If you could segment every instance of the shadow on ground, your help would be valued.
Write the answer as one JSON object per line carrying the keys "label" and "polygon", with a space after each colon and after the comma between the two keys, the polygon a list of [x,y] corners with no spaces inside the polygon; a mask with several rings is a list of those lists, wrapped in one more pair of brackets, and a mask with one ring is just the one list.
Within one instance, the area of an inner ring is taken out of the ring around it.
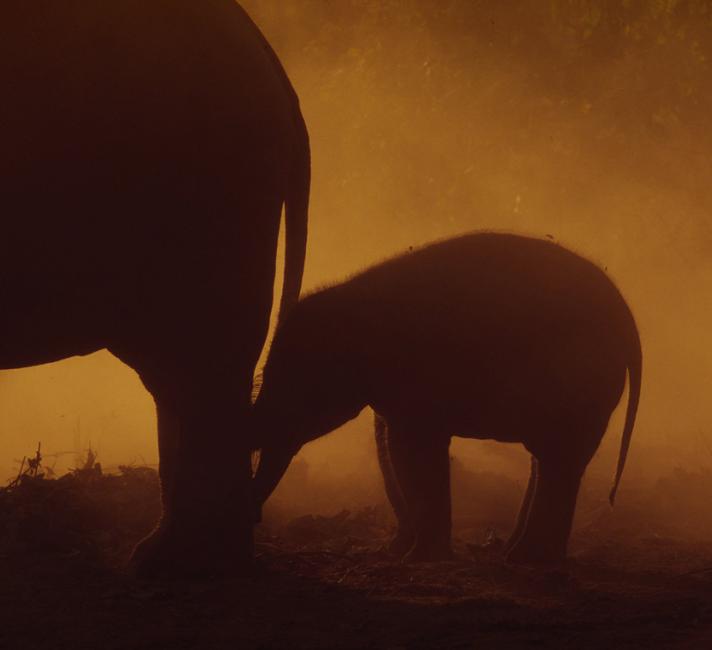
{"label": "shadow on ground", "polygon": [[138,582],[121,569],[133,543],[153,522],[158,506],[158,486],[153,474],[126,468],[118,478],[79,472],[59,480],[29,479],[10,490],[0,490],[0,647],[5,648],[286,648],[572,648],[709,647],[712,640],[712,542],[694,542],[651,534],[634,526],[612,530],[605,517],[579,530],[572,542],[572,560],[559,570],[535,570],[503,564],[494,548],[477,546],[471,529],[457,540],[455,562],[404,566],[380,550],[390,534],[391,521],[384,505],[328,516],[303,516],[296,519],[272,518],[257,534],[257,567],[250,577],[193,582]]}

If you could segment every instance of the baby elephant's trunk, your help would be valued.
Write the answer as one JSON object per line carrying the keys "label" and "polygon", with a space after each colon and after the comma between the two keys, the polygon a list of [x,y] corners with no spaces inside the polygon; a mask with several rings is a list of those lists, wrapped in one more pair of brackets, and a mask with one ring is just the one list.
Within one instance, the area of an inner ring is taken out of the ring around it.
{"label": "baby elephant's trunk", "polygon": [[255,523],[261,522],[262,506],[272,493],[284,475],[294,455],[293,450],[286,448],[280,448],[273,445],[262,449],[258,467],[253,482],[252,491],[254,503]]}

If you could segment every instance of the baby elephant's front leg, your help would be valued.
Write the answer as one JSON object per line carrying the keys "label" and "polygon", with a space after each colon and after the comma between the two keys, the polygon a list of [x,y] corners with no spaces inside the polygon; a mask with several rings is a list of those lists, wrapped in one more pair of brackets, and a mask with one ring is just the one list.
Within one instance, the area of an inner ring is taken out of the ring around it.
{"label": "baby elephant's front leg", "polygon": [[415,532],[415,543],[405,557],[406,561],[436,561],[450,558],[452,554],[451,541],[451,507],[449,450],[450,436],[426,429],[416,424],[388,423],[388,442],[391,462]]}
{"label": "baby elephant's front leg", "polygon": [[374,411],[374,431],[379,465],[383,476],[385,491],[397,521],[397,531],[395,536],[387,546],[388,552],[401,558],[405,556],[415,544],[415,533],[408,508],[402,493],[401,488],[394,470],[389,447],[389,436],[387,420]]}

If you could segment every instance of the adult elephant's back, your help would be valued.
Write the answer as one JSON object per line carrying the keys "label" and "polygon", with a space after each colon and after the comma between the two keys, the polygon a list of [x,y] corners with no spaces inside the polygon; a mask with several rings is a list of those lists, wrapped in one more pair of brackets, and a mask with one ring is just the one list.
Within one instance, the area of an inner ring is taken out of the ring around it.
{"label": "adult elephant's back", "polygon": [[[272,299],[276,247],[282,204],[287,204],[287,257],[283,303],[289,304],[298,296],[304,259],[309,178],[308,138],[295,94],[274,52],[244,11],[231,0],[32,0],[7,0],[0,9],[0,227],[0,368],[30,365],[107,347],[137,370],[157,401],[166,516],[182,534],[197,527],[199,495],[215,445],[222,446],[249,401],[251,375],[266,334]],[[176,438],[190,451],[170,451]],[[180,436],[166,434],[167,428],[180,429]]]}
{"label": "adult elephant's back", "polygon": [[3,302],[9,304],[11,288],[17,289],[15,300],[32,293],[34,303],[67,304],[82,311],[87,327],[102,316],[110,324],[133,314],[136,295],[150,293],[149,305],[156,306],[150,279],[168,268],[192,268],[191,277],[170,277],[178,285],[189,281],[205,255],[215,256],[215,241],[227,250],[230,237],[257,238],[252,248],[272,247],[275,223],[254,223],[266,204],[297,195],[291,238],[287,291],[294,298],[303,258],[308,177],[308,144],[296,97],[274,53],[244,11],[231,0],[124,0],[106,3],[87,0],[12,0],[3,4],[0,17],[0,82],[4,98],[0,105],[0,181],[3,235],[0,241]]}

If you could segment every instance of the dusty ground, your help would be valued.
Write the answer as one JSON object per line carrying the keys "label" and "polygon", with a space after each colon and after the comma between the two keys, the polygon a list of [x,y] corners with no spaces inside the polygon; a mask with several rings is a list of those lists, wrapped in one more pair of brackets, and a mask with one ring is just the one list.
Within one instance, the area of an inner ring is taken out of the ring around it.
{"label": "dusty ground", "polygon": [[610,515],[600,516],[579,529],[571,543],[572,559],[567,567],[553,572],[504,565],[495,552],[476,546],[488,533],[475,517],[458,529],[457,561],[430,565],[402,565],[378,550],[390,534],[391,520],[383,505],[328,517],[310,516],[289,520],[276,514],[258,531],[256,575],[238,580],[169,583],[136,581],[121,569],[132,544],[153,521],[159,505],[155,473],[149,470],[126,470],[122,476],[108,477],[84,472],[55,481],[29,480],[14,489],[0,492],[0,648],[299,648],[516,648],[520,647],[605,648],[707,648],[712,646],[712,543],[662,536],[637,523],[634,506],[612,520]]}

